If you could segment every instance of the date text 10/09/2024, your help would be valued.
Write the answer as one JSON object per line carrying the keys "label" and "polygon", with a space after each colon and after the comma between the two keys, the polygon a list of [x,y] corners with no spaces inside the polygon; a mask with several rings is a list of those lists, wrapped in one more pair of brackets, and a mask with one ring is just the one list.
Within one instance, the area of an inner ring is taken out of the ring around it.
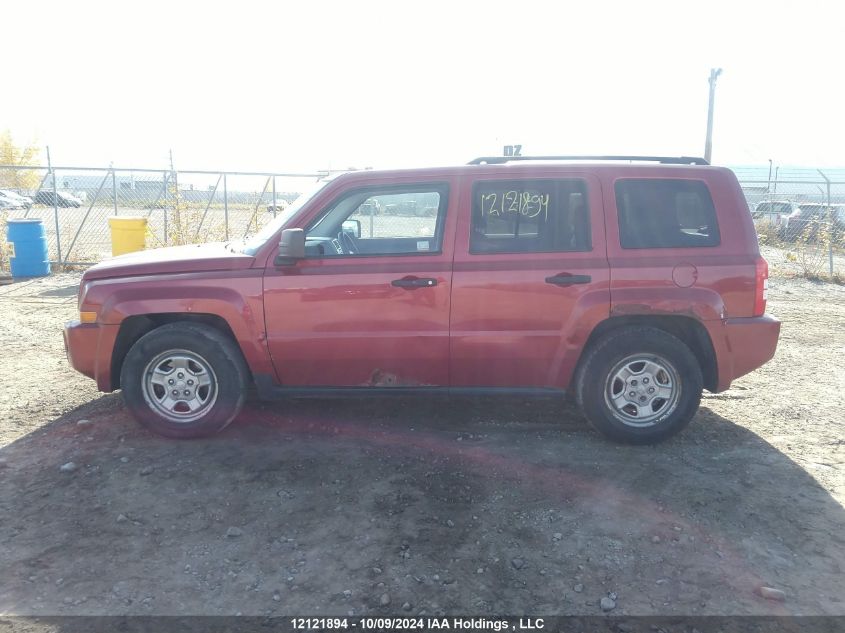
{"label": "date text 10/09/2024", "polygon": [[294,631],[356,630],[383,631],[428,631],[432,630],[481,631],[540,630],[544,628],[544,620],[540,618],[492,619],[483,618],[437,617],[406,617],[402,618],[376,617],[347,618],[343,617],[325,617],[321,618],[293,618],[289,621]]}

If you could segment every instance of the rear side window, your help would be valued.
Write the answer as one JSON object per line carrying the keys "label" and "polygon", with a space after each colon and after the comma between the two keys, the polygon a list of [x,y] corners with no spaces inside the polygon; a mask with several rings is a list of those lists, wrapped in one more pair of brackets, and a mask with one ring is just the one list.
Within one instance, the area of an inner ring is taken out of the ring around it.
{"label": "rear side window", "polygon": [[589,215],[586,182],[576,179],[552,180],[501,180],[476,182],[473,189],[472,227],[470,253],[504,253],[586,251],[591,250]]}
{"label": "rear side window", "polygon": [[615,183],[621,247],[631,249],[654,248],[679,248],[716,246],[721,243],[714,205],[707,186],[702,181],[675,179],[621,179]]}
{"label": "rear side window", "polygon": [[821,205],[810,204],[812,205],[801,205],[799,208],[801,212],[801,218],[808,219],[818,220],[825,219],[828,214],[828,209]]}

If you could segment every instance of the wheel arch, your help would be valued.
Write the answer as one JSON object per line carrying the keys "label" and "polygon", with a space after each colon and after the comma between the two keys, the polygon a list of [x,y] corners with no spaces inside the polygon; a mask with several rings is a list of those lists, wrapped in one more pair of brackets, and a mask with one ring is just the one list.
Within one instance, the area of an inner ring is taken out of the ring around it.
{"label": "wheel arch", "polygon": [[[214,314],[192,313],[156,313],[152,314],[137,315],[126,317],[121,323],[113,349],[111,359],[111,386],[112,390],[120,388],[120,376],[123,363],[128,352],[135,343],[144,335],[164,325],[178,322],[201,324],[211,327],[221,333],[233,342],[243,357],[243,353],[236,337],[229,323],[221,316]],[[250,381],[252,376],[248,363],[244,358],[245,365],[250,373]]]}
{"label": "wheel arch", "polygon": [[610,333],[626,327],[636,326],[641,327],[651,327],[673,335],[688,346],[698,361],[701,370],[705,389],[712,392],[718,390],[718,369],[716,356],[712,342],[705,326],[695,318],[678,315],[626,315],[611,317],[597,324],[591,332],[581,352],[574,374],[573,384],[577,384],[578,377],[588,352],[601,340]]}

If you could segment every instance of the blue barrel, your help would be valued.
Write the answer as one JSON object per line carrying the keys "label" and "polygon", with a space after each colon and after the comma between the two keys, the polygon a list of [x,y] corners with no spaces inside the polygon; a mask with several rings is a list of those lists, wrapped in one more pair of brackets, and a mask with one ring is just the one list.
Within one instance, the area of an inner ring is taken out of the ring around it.
{"label": "blue barrel", "polygon": [[47,239],[44,225],[42,219],[20,218],[7,220],[7,241],[13,245],[13,255],[10,260],[12,278],[45,276],[50,274],[50,268]]}

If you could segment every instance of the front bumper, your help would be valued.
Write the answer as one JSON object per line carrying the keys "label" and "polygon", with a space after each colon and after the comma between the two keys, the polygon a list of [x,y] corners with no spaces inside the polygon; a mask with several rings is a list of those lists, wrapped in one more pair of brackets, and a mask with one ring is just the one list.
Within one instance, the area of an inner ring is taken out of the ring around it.
{"label": "front bumper", "polygon": [[109,392],[113,390],[111,376],[111,359],[118,328],[119,327],[95,323],[89,324],[74,320],[66,323],[63,332],[64,343],[68,362],[77,371],[95,380],[100,391]]}

